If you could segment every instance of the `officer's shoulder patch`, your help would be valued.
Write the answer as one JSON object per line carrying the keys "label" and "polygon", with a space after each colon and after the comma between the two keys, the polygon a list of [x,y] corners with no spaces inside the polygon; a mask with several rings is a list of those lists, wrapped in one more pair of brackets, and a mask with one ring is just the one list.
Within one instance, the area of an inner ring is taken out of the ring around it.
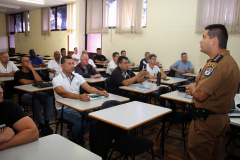
{"label": "officer's shoulder patch", "polygon": [[215,68],[214,67],[216,66],[212,66],[209,64],[205,70],[204,73],[205,76],[210,76],[214,70]]}
{"label": "officer's shoulder patch", "polygon": [[218,63],[223,57],[223,55],[218,55],[214,57],[211,62],[215,62]]}

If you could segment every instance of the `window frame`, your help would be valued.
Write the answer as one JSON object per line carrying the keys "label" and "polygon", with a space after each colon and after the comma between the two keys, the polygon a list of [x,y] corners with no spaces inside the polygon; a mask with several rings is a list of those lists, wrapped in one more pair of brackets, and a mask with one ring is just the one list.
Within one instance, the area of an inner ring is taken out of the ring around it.
{"label": "window frame", "polygon": [[[24,30],[23,27],[24,29],[23,22],[24,16],[23,18],[24,12],[20,12],[20,13],[9,14],[9,16],[13,16],[14,18],[14,32],[8,32],[11,34],[20,33],[24,33],[26,32],[22,30]],[[16,32],[16,26],[15,28],[16,24],[16,16],[20,14],[21,16],[21,25],[22,31],[20,32]],[[29,15],[29,12],[28,13]]]}
{"label": "window frame", "polygon": [[[51,31],[65,31],[67,30],[67,26],[66,25],[66,29],[57,29],[57,8],[64,7],[65,5],[67,11],[67,4],[65,4],[63,5],[51,7],[51,11],[53,9],[55,9],[55,16],[54,14],[55,18],[55,29],[53,30],[51,28]],[[66,15],[67,17],[67,13],[66,11]]]}

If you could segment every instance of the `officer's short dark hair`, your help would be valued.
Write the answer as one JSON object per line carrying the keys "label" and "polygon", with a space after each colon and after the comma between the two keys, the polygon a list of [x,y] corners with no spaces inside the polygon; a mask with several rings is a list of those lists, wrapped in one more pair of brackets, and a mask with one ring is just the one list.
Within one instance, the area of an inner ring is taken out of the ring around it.
{"label": "officer's short dark hair", "polygon": [[65,48],[61,48],[61,53],[63,50],[67,50]]}
{"label": "officer's short dark hair", "polygon": [[99,51],[97,50],[101,50],[101,48],[97,48],[96,50]]}
{"label": "officer's short dark hair", "polygon": [[116,52],[115,52],[112,54],[112,57],[116,58],[115,57],[116,55],[120,53]]}
{"label": "officer's short dark hair", "polygon": [[225,49],[227,48],[228,34],[228,33],[224,25],[220,24],[213,24],[211,25],[207,25],[209,26],[205,27],[205,30],[209,30],[208,35],[211,40],[213,38],[216,37],[218,38],[219,45],[218,45],[220,49]]}
{"label": "officer's short dark hair", "polygon": [[64,64],[66,60],[67,59],[72,59],[72,57],[70,56],[63,56],[61,59],[61,64]]}
{"label": "officer's short dark hair", "polygon": [[182,54],[181,52],[181,57],[184,55],[188,55],[186,54],[188,53],[184,52]]}
{"label": "officer's short dark hair", "polygon": [[154,54],[150,54],[148,57],[148,59],[152,59],[152,57],[156,57],[156,58],[158,57]]}
{"label": "officer's short dark hair", "polygon": [[128,60],[128,58],[124,56],[120,56],[118,59],[118,60],[117,64],[122,63],[123,59]]}

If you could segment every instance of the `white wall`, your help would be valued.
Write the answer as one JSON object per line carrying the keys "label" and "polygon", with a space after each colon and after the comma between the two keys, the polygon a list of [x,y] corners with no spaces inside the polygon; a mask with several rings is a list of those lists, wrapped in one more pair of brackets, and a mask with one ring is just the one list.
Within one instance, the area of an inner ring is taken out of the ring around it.
{"label": "white wall", "polygon": [[[196,18],[197,4],[197,0],[148,0],[147,9],[147,27],[143,29],[143,34],[115,34],[115,30],[109,30],[109,33],[102,36],[102,48],[103,52],[107,57],[108,59],[112,59],[111,57],[112,53],[116,51],[119,52],[123,49],[127,51],[127,55],[131,60],[138,64],[143,57],[145,52],[148,51],[151,53],[155,53],[158,57],[158,59],[163,65],[163,67],[168,67],[173,64],[176,60],[180,59],[180,55],[183,51],[188,53],[188,58],[193,64],[196,71],[198,71],[206,62],[208,56],[200,52],[200,47],[199,42],[203,36],[200,34],[196,34],[195,31]],[[229,37],[228,48],[240,67],[240,57],[237,52],[240,51],[240,34],[234,35],[230,34]]]}
{"label": "white wall", "polygon": [[8,37],[6,35],[6,23],[5,14],[0,14],[0,23],[1,21],[0,26],[0,52],[4,52],[7,51],[7,53],[9,49],[8,48]]}

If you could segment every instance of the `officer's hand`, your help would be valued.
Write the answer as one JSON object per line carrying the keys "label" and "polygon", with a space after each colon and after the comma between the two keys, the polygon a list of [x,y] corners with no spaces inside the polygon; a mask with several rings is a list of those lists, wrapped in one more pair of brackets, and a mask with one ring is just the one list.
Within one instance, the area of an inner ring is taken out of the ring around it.
{"label": "officer's hand", "polygon": [[186,72],[182,70],[177,70],[178,73],[182,75],[183,74]]}
{"label": "officer's hand", "polygon": [[79,95],[79,99],[86,102],[90,100],[90,96],[88,94],[84,93],[84,94]]}
{"label": "officer's hand", "polygon": [[138,74],[139,76],[140,74],[140,77],[144,76],[146,73],[146,69],[141,70]]}
{"label": "officer's hand", "polygon": [[186,87],[186,91],[188,95],[192,95],[193,93],[194,91],[195,93],[196,87],[196,83],[191,83]]}
{"label": "officer's hand", "polygon": [[104,90],[105,91],[100,91],[100,93],[99,94],[103,96],[108,97],[109,96],[108,92]]}

